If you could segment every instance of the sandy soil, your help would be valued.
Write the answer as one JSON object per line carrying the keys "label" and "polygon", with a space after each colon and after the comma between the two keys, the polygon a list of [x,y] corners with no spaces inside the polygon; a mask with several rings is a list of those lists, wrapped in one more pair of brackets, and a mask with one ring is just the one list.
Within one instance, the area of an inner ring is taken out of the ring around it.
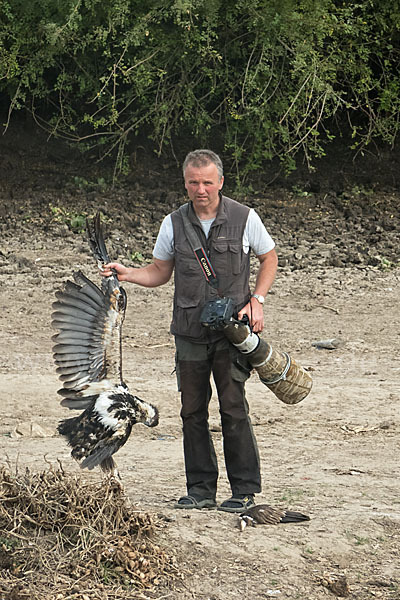
{"label": "sandy soil", "polygon": [[[207,600],[282,598],[316,600],[347,594],[351,598],[400,598],[400,501],[398,477],[400,373],[399,269],[363,264],[337,267],[320,260],[321,252],[302,269],[291,270],[290,247],[282,245],[282,253],[288,256],[265,306],[267,324],[263,336],[275,346],[292,354],[313,375],[314,385],[310,396],[297,406],[284,406],[253,374],[246,388],[262,461],[263,491],[256,500],[309,513],[311,521],[300,525],[261,526],[239,532],[235,516],[215,511],[174,511],[173,502],[185,491],[179,403],[174,374],[174,348],[169,332],[172,283],[153,291],[126,285],[129,301],[124,335],[124,376],[132,391],[159,406],[161,423],[154,431],[138,425],[117,458],[126,490],[134,505],[161,517],[160,543],[175,555],[186,577],[172,587],[164,583],[154,592],[146,592],[140,597]],[[46,228],[20,215],[16,229],[4,228],[0,251],[0,411],[1,452],[5,461],[42,470],[61,461],[65,469],[78,472],[64,440],[55,434],[56,423],[69,412],[60,407],[56,391],[59,386],[52,360],[50,318],[53,295],[72,270],[80,268],[96,282],[99,278],[83,238],[59,224]],[[220,465],[219,502],[230,496],[224,469],[217,401],[214,395],[210,418]],[[312,341],[339,337],[343,343],[337,350],[317,350]],[[102,476],[97,472],[86,476],[96,480]]]}

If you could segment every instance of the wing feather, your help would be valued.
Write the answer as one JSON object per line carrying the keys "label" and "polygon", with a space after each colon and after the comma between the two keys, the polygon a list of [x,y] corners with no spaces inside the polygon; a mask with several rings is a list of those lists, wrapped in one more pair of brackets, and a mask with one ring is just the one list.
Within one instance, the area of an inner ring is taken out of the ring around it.
{"label": "wing feather", "polygon": [[62,380],[62,376],[66,375],[66,376],[77,373],[80,366],[79,363],[75,362],[72,366],[58,366],[56,369],[56,373],[60,375],[59,376],[60,380]]}
{"label": "wing feather", "polygon": [[74,398],[74,399],[65,398],[60,402],[61,406],[71,409],[77,410],[86,409],[88,408],[95,398],[95,396],[91,396],[93,397],[88,397],[81,399]]}
{"label": "wing feather", "polygon": [[97,213],[94,219],[93,225],[87,218],[86,225],[88,235],[89,243],[93,254],[100,264],[111,262],[104,242],[101,230],[100,213]]}
{"label": "wing feather", "polygon": [[53,314],[55,319],[62,321],[62,322],[73,323],[76,321],[79,325],[87,326],[92,323],[97,321],[97,315],[92,315],[79,309],[79,307],[76,307],[64,305],[64,306],[58,308]]}
{"label": "wing feather", "polygon": [[89,357],[91,354],[91,350],[97,348],[97,345],[93,345],[93,343],[81,344],[68,344],[61,343],[53,346],[53,354],[63,355],[68,354],[73,358],[78,353],[86,353]]}
{"label": "wing feather", "polygon": [[97,332],[95,331],[91,334],[83,332],[79,332],[74,330],[70,331],[66,330],[60,330],[60,332],[52,337],[52,341],[59,343],[61,342],[71,344],[75,344],[77,339],[81,344],[84,342],[96,340],[101,340],[102,336],[102,332]]}
{"label": "wing feather", "polygon": [[91,364],[91,360],[86,351],[83,353],[75,353],[72,357],[67,355],[60,354],[54,355],[54,360],[57,366],[65,367],[68,366],[83,366]]}
{"label": "wing feather", "polygon": [[75,390],[71,390],[63,387],[58,390],[57,393],[64,398],[71,400],[75,399],[80,400],[89,396],[89,393],[88,396],[83,396],[82,393],[89,386],[84,387],[83,385],[80,391],[81,395]]}
{"label": "wing feather", "polygon": [[[100,303],[89,295],[84,293],[84,289],[78,285],[71,281],[67,281],[65,285],[65,290],[60,290],[56,292],[56,298],[61,301],[70,300],[71,297],[77,298],[79,300],[96,309]],[[69,284],[75,287],[70,287]]]}
{"label": "wing feather", "polygon": [[70,382],[78,380],[84,377],[85,377],[87,372],[83,371],[74,372],[76,371],[75,368],[73,373],[61,373],[59,377],[60,381],[65,382]]}
{"label": "wing feather", "polygon": [[90,383],[91,377],[90,373],[86,372],[80,372],[79,376],[77,376],[74,380],[68,379],[70,380],[62,380],[63,382],[63,387],[66,389],[74,389],[78,391],[82,389],[84,384]]}
{"label": "wing feather", "polygon": [[75,327],[83,327],[85,332],[86,331],[90,333],[93,329],[93,322],[96,326],[95,318],[89,317],[85,314],[81,314],[77,312],[73,313],[70,309],[62,312],[58,311],[52,313],[52,318],[55,328],[59,328],[58,325],[66,324],[68,327],[68,329],[75,329]]}
{"label": "wing feather", "polygon": [[52,316],[52,328],[55,329],[69,331],[73,331],[92,334],[93,328],[88,324],[83,326],[75,323],[71,324],[70,322],[66,322],[58,319],[58,318],[54,319]]}
{"label": "wing feather", "polygon": [[82,314],[92,315],[97,319],[99,308],[101,311],[103,307],[94,306],[73,296],[70,296],[64,293],[64,298],[60,299],[53,303],[52,308],[57,311],[58,310],[62,312],[67,312],[75,314],[78,309]]}

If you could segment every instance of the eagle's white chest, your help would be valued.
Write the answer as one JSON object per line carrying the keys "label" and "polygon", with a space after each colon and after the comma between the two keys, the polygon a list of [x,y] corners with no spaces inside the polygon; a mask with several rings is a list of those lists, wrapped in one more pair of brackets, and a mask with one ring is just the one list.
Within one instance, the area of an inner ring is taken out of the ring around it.
{"label": "eagle's white chest", "polygon": [[104,427],[116,430],[121,426],[121,421],[117,418],[112,416],[112,412],[110,412],[110,407],[112,407],[114,401],[109,398],[108,392],[104,392],[99,395],[96,401],[94,406],[94,410],[97,414],[99,420]]}

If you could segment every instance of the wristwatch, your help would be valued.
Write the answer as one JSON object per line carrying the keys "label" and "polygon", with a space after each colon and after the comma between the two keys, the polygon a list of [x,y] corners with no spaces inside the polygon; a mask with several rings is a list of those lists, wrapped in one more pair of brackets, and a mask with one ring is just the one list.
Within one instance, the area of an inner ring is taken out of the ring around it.
{"label": "wristwatch", "polygon": [[250,297],[256,298],[260,304],[263,304],[265,300],[265,297],[261,295],[257,294],[252,294],[252,296]]}

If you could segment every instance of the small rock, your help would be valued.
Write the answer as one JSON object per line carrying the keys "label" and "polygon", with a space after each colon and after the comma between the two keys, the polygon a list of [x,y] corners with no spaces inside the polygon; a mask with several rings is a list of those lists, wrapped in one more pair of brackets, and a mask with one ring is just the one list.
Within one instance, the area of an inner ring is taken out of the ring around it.
{"label": "small rock", "polygon": [[17,425],[14,429],[11,434],[11,438],[16,439],[23,437],[43,438],[47,437],[51,437],[55,435],[55,431],[51,428],[45,427],[38,424],[34,422],[22,422]]}
{"label": "small rock", "polygon": [[330,338],[332,339],[321,340],[312,342],[312,346],[313,346],[319,349],[336,349],[340,346],[342,346],[344,342],[338,338]]}

